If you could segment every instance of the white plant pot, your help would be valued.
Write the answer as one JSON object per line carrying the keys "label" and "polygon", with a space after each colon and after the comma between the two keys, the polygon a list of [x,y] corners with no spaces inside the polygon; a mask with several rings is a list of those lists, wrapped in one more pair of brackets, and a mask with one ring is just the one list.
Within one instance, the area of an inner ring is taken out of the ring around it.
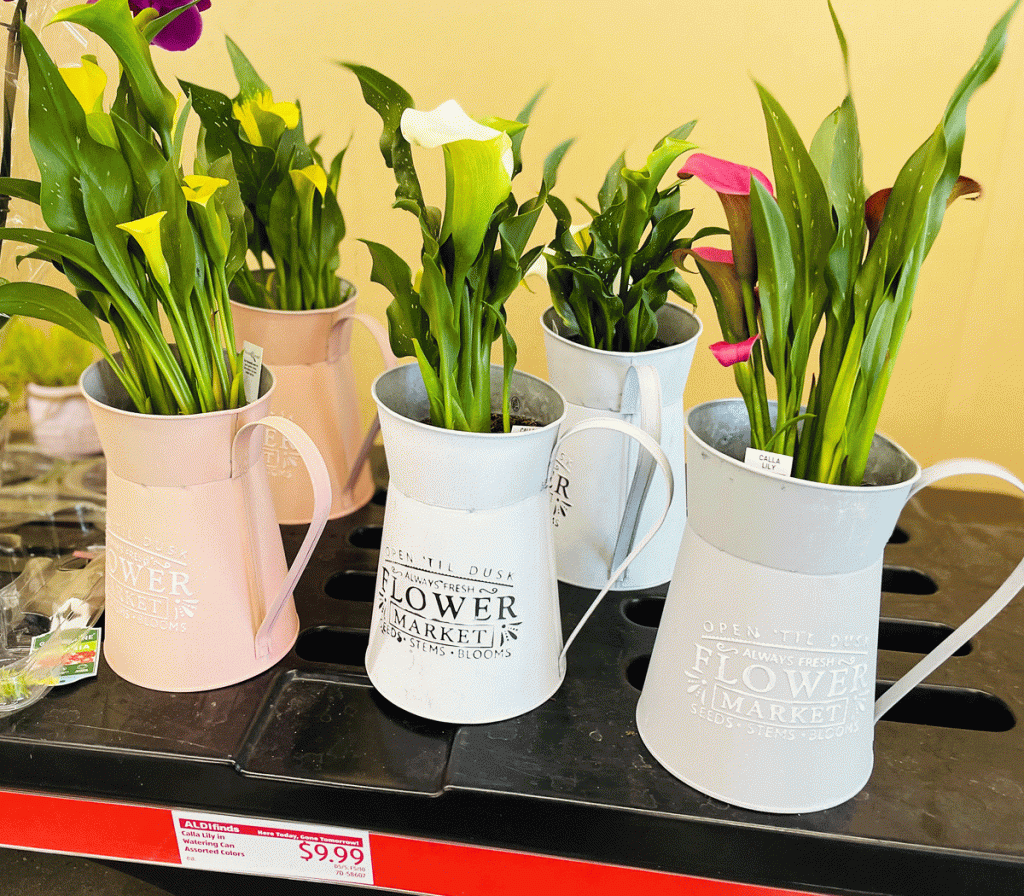
{"label": "white plant pot", "polygon": [[[684,419],[683,394],[701,328],[700,320],[681,306],[666,303],[657,313],[659,337],[667,346],[643,352],[612,352],[589,348],[562,335],[563,325],[552,307],[541,316],[550,380],[563,395],[567,403],[563,432],[585,419],[612,416],[639,426],[657,440],[670,460],[678,482],[666,523],[613,587],[620,589],[648,588],[669,581],[686,521],[686,497],[682,474],[684,467]],[[556,459],[550,487],[558,573],[560,580],[586,588],[601,588],[616,562],[632,547],[637,536],[648,530],[665,502],[665,481],[642,466],[636,443],[615,432],[605,432],[584,441],[567,442]],[[650,488],[642,495],[645,476]]]}
{"label": "white plant pot", "polygon": [[703,404],[689,412],[687,423],[688,520],[637,711],[638,732],[648,749],[670,772],[703,793],[732,804],[765,812],[796,813],[829,808],[854,796],[866,783],[872,770],[874,722],[992,618],[1024,585],[1024,561],[983,607],[875,702],[875,677],[883,550],[906,501],[918,490],[945,476],[976,472],[996,476],[1024,490],[1024,484],[996,465],[974,460],[949,461],[924,471],[896,444],[876,434],[862,487],[835,486],[787,478],[744,465],[742,458],[750,437],[745,405],[738,399]]}
{"label": "white plant pot", "polygon": [[[491,722],[514,717],[543,703],[560,687],[565,671],[565,653],[576,632],[563,645],[547,484],[565,404],[557,391],[543,381],[518,371],[512,376],[512,412],[540,422],[538,428],[504,434],[456,432],[429,425],[429,404],[417,364],[386,371],[373,383],[390,475],[366,665],[371,682],[389,701],[415,714],[439,721],[463,724]],[[587,422],[565,437],[603,426],[630,433],[654,454],[670,481],[669,463],[654,439],[617,419]],[[491,408],[500,407],[501,369],[492,367]]]}
{"label": "white plant pot", "polygon": [[26,383],[26,404],[34,443],[41,452],[50,456],[72,458],[98,454],[102,452],[102,447],[85,398],[78,384],[59,387],[44,386],[34,383]]}

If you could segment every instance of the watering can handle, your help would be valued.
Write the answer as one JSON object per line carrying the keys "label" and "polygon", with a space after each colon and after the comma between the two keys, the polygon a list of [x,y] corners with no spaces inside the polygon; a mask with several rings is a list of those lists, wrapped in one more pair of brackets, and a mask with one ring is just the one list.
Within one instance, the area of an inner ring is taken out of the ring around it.
{"label": "watering can handle", "polygon": [[607,583],[597,595],[575,628],[566,640],[559,658],[560,664],[564,662],[568,649],[604,597],[633,560],[652,539],[666,519],[671,505],[674,491],[674,481],[670,462],[656,440],[642,429],[624,421],[613,418],[593,418],[578,423],[561,436],[552,454],[552,461],[557,456],[559,446],[568,438],[590,429],[601,429],[617,431],[637,441],[653,458],[664,474],[666,481],[667,500],[660,517],[645,535],[611,573]]}
{"label": "watering can handle", "polygon": [[[398,365],[398,360],[391,348],[389,336],[385,328],[372,316],[347,310],[340,318],[331,332],[328,356],[335,361],[339,355],[338,346],[342,327],[350,320],[357,321],[365,326],[377,343],[382,355],[386,369],[390,369]],[[380,431],[379,415],[375,412],[374,417],[351,465],[348,479],[342,488],[345,493],[349,492],[354,488],[356,481],[364,466],[369,460],[369,455],[377,435]]]}
{"label": "watering can handle", "polygon": [[[275,430],[291,442],[304,462],[312,483],[314,508],[306,534],[275,598],[268,606],[265,616],[255,635],[255,650],[257,658],[265,657],[270,651],[271,631],[287,599],[308,563],[314,548],[326,524],[332,504],[332,492],[329,473],[320,453],[308,435],[292,421],[276,416],[268,416],[242,426],[235,436],[233,444],[233,465],[237,470],[249,448],[254,433],[264,426]],[[249,522],[251,530],[255,523],[250,513]]]}
{"label": "watering can handle", "polygon": [[[965,621],[882,695],[875,703],[875,719],[876,723],[897,702],[975,635],[1007,605],[1024,586],[1024,560],[1022,560],[996,592],[989,598]],[[941,462],[925,469],[907,498],[942,478],[967,474],[988,475],[1005,481],[1024,493],[1024,483],[1003,467],[987,461],[967,458],[961,458]]]}
{"label": "watering can handle", "polygon": [[[640,427],[660,444],[661,440],[661,408],[662,400],[660,379],[654,367],[644,365],[639,367],[630,366],[626,372],[620,408],[623,413],[631,413]],[[625,504],[618,534],[609,570],[617,568],[635,543],[641,512],[653,478],[656,458],[651,454],[642,450],[638,458],[634,477]]]}

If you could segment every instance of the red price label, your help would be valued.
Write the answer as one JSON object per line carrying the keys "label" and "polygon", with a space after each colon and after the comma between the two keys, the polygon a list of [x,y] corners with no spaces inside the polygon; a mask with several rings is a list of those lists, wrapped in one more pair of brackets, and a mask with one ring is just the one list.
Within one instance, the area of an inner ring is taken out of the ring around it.
{"label": "red price label", "polygon": [[368,832],[312,824],[295,826],[285,822],[174,809],[173,813],[182,865],[220,871],[258,873],[266,875],[373,885],[372,860]]}

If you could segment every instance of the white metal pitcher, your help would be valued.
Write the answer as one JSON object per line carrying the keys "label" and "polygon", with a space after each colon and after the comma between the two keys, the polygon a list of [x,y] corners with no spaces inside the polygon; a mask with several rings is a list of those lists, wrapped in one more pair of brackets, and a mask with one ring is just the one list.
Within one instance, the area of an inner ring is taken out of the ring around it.
{"label": "white metal pitcher", "polygon": [[[562,323],[552,307],[541,317],[550,381],[567,402],[563,433],[585,419],[616,417],[638,426],[658,441],[677,475],[684,469],[684,420],[683,395],[701,326],[699,319],[682,307],[668,302],[657,313],[659,339],[667,345],[644,352],[617,352],[598,350],[576,343],[562,334]],[[654,462],[632,441],[614,430],[564,444],[557,454],[550,485],[558,576],[563,581],[586,588],[600,588],[633,545],[638,534],[648,530],[665,502],[665,487],[660,477],[653,477]],[[652,587],[669,581],[686,520],[685,484],[679,477],[667,520],[614,585],[617,590]],[[600,477],[601,489],[592,485]]]}
{"label": "white metal pitcher", "polygon": [[[504,435],[456,432],[429,425],[429,403],[418,367],[413,364],[387,371],[374,382],[390,476],[366,666],[371,682],[389,701],[419,716],[450,723],[486,723],[514,717],[543,703],[559,688],[565,674],[565,654],[576,632],[563,644],[547,483],[565,403],[556,390],[539,379],[517,371],[512,380],[513,413],[538,421],[539,427]],[[661,525],[672,497],[671,467],[656,441],[635,427],[615,419],[586,421],[562,437],[562,441],[590,429],[609,428],[637,439],[655,458],[668,481],[666,507],[652,529],[617,569],[575,631],[582,626],[611,584]],[[492,368],[492,407],[500,406],[501,369]]]}
{"label": "white metal pitcher", "polygon": [[876,434],[863,486],[845,487],[787,478],[744,465],[741,459],[750,439],[746,408],[738,399],[701,404],[690,412],[687,423],[688,520],[637,711],[638,732],[649,750],[670,772],[703,793],[732,804],[765,812],[798,813],[833,807],[856,795],[868,781],[873,763],[873,725],[878,718],[980,630],[1024,585],[1024,561],[988,601],[879,699],[874,700],[883,550],[908,497],[939,479],[968,472],[996,476],[1024,491],[1024,485],[1003,468],[977,460],[950,460],[923,471],[900,447]]}

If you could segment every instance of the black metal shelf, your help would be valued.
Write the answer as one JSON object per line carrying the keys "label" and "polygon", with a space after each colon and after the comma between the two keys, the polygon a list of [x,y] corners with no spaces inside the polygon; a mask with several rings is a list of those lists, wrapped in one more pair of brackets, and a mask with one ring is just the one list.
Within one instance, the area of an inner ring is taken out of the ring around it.
{"label": "black metal shelf", "polygon": [[[833,810],[779,817],[737,809],[705,797],[668,775],[650,755],[636,733],[634,710],[659,619],[663,589],[609,594],[569,653],[567,679],[554,698],[524,717],[490,725],[457,727],[418,719],[388,704],[371,687],[362,664],[370,618],[384,494],[377,502],[329,526],[295,594],[303,629],[294,650],[271,671],[238,686],[201,694],[166,694],[143,690],[117,678],[104,664],[97,679],[52,691],[43,701],[0,723],[0,786],[9,790],[342,826],[443,844],[455,844],[704,878],[721,883],[703,892],[757,892],[736,884],[824,893],[948,894],[1024,892],[1024,730],[1024,663],[1019,646],[1024,606],[1016,601],[971,643],[969,652],[951,659],[895,713],[908,721],[883,721],[876,727],[875,770],[862,794]],[[1024,553],[1024,504],[1011,497],[931,489],[908,504],[886,558],[884,591],[879,680],[894,681],[949,627],[954,627],[997,587]],[[588,604],[592,593],[562,585],[563,623],[567,632]],[[287,550],[295,550],[305,527],[284,527]]]}

